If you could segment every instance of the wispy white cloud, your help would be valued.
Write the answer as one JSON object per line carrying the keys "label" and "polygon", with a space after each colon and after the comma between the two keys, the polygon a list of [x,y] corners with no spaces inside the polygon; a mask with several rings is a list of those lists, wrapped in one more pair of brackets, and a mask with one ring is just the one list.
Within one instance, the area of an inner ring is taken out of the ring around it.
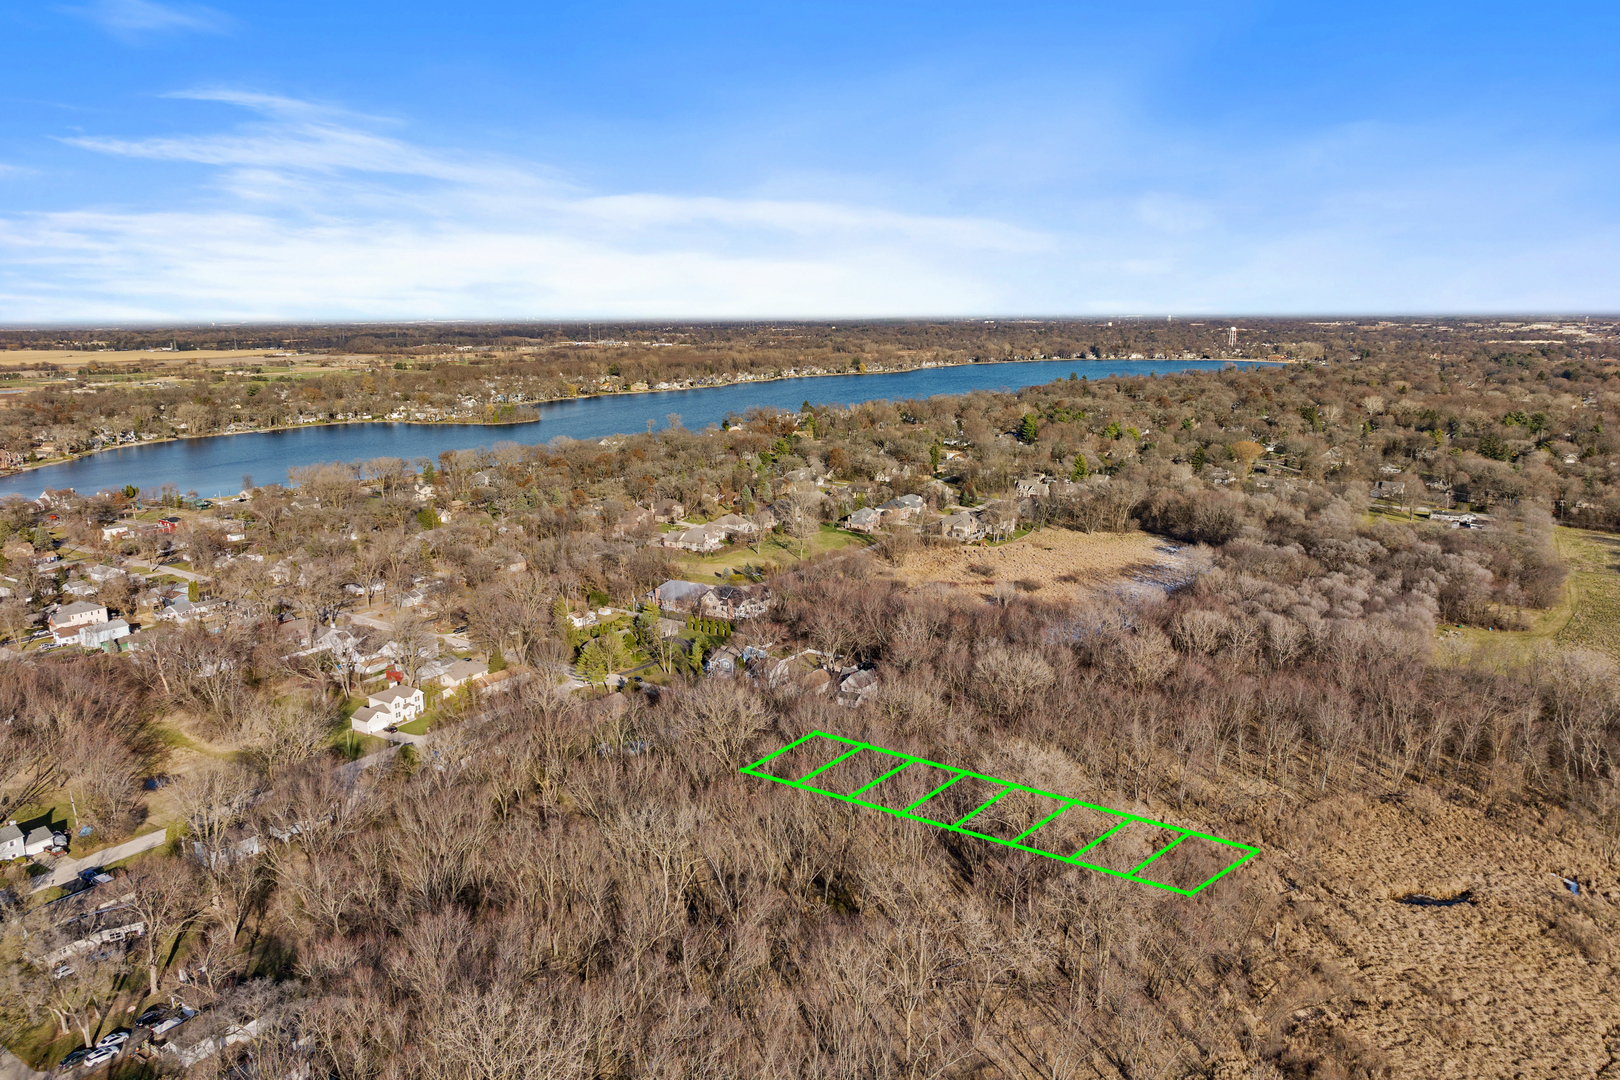
{"label": "wispy white cloud", "polygon": [[388,131],[391,122],[289,99],[227,90],[184,95],[249,108],[258,117],[229,131],[147,139],[80,137],[65,141],[95,153],[202,166],[215,181],[207,198],[187,208],[145,212],[69,210],[0,219],[0,307],[0,318],[79,318],[467,316],[838,314],[930,313],[1001,306],[1004,301],[976,267],[984,259],[1041,251],[1051,242],[1040,234],[991,220],[921,214],[834,201],[584,191],[543,164],[454,153],[421,146]]}
{"label": "wispy white cloud", "polygon": [[225,33],[232,27],[232,20],[222,12],[199,4],[165,4],[150,0],[97,0],[86,6],[66,7],[62,10],[89,20],[116,37],[127,40],[165,32]]}
{"label": "wispy white cloud", "polygon": [[[549,163],[429,146],[409,138],[401,121],[283,97],[226,89],[176,95],[243,109],[251,118],[230,128],[154,138],[76,137],[69,144],[98,155],[172,163],[204,182],[152,209],[66,206],[35,214],[0,214],[0,320],[788,316],[1009,313],[1238,312],[1594,309],[1611,306],[1616,277],[1606,253],[1620,246],[1615,226],[1580,212],[1591,198],[1512,166],[1484,174],[1429,132],[1355,126],[1270,149],[1271,169],[1212,165],[1193,173],[1178,163],[1205,160],[1195,146],[1125,141],[1087,147],[1104,162],[1044,206],[978,214],[915,210],[889,196],[827,197],[837,178],[793,188],[795,195],[588,189]],[[1130,181],[1102,181],[1115,165],[1135,171]]]}

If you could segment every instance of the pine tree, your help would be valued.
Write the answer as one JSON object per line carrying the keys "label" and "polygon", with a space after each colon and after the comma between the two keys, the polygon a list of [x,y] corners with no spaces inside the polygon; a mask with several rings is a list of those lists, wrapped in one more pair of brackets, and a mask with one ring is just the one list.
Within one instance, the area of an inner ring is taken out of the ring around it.
{"label": "pine tree", "polygon": [[1085,457],[1084,453],[1078,453],[1075,458],[1073,468],[1071,472],[1071,480],[1078,482],[1087,478],[1090,474],[1090,470]]}

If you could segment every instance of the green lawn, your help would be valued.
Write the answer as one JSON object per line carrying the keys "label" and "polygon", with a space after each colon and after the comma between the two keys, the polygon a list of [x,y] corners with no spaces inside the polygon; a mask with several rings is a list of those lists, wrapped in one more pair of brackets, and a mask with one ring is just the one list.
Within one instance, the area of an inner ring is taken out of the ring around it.
{"label": "green lawn", "polygon": [[1466,642],[1503,652],[1508,660],[1521,661],[1542,646],[1582,647],[1596,650],[1620,660],[1620,537],[1604,533],[1557,526],[1553,535],[1560,554],[1570,571],[1561,601],[1543,612],[1525,611],[1532,624],[1526,631],[1492,631],[1475,628],[1446,628]]}
{"label": "green lawn", "polygon": [[397,730],[403,733],[418,736],[426,735],[434,725],[431,720],[435,719],[429,714],[425,714],[405,724],[397,725]]}
{"label": "green lawn", "polygon": [[[696,581],[715,577],[728,578],[745,564],[787,566],[800,561],[798,539],[769,533],[763,540],[758,554],[753,544],[740,541],[709,555],[683,554],[677,559],[683,576]],[[858,545],[867,546],[875,542],[874,537],[823,524],[817,534],[805,541],[804,552],[806,559]]]}

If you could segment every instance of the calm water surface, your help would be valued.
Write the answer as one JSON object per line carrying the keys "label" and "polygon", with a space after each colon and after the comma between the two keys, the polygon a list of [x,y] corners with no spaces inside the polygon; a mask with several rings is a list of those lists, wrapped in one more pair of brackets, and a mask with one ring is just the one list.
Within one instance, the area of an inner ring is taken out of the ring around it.
{"label": "calm water surface", "polygon": [[589,439],[645,431],[649,420],[662,428],[674,412],[694,431],[756,406],[795,410],[804,402],[851,405],[874,400],[905,400],[988,389],[1018,389],[1068,377],[1072,371],[1090,378],[1222,369],[1227,361],[1084,361],[1062,360],[959,366],[890,374],[834,376],[559,401],[537,405],[538,422],[502,426],[382,423],[316,426],[280,431],[220,436],[122,448],[0,479],[0,493],[36,497],[46,488],[74,488],[84,495],[129,484],[152,489],[166,483],[207,496],[237,493],[246,474],[258,484],[286,483],[288,469],[332,461],[359,461],[377,457],[434,458],[443,450],[470,449],[506,440],[536,445],[556,438]]}

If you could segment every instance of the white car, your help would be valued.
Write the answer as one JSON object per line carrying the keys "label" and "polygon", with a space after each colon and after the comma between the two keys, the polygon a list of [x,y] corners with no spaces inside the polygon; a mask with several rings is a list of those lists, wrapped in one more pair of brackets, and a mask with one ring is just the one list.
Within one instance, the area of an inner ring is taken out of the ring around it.
{"label": "white car", "polygon": [[196,1015],[196,1010],[182,1006],[179,1012],[151,1026],[150,1030],[153,1037],[158,1036],[180,1025]]}
{"label": "white car", "polygon": [[119,1028],[103,1036],[96,1044],[96,1048],[115,1048],[120,1047],[130,1039],[132,1033],[129,1029]]}
{"label": "white car", "polygon": [[91,1069],[115,1059],[119,1056],[120,1048],[115,1046],[98,1047],[82,1060],[81,1066],[87,1069]]}

